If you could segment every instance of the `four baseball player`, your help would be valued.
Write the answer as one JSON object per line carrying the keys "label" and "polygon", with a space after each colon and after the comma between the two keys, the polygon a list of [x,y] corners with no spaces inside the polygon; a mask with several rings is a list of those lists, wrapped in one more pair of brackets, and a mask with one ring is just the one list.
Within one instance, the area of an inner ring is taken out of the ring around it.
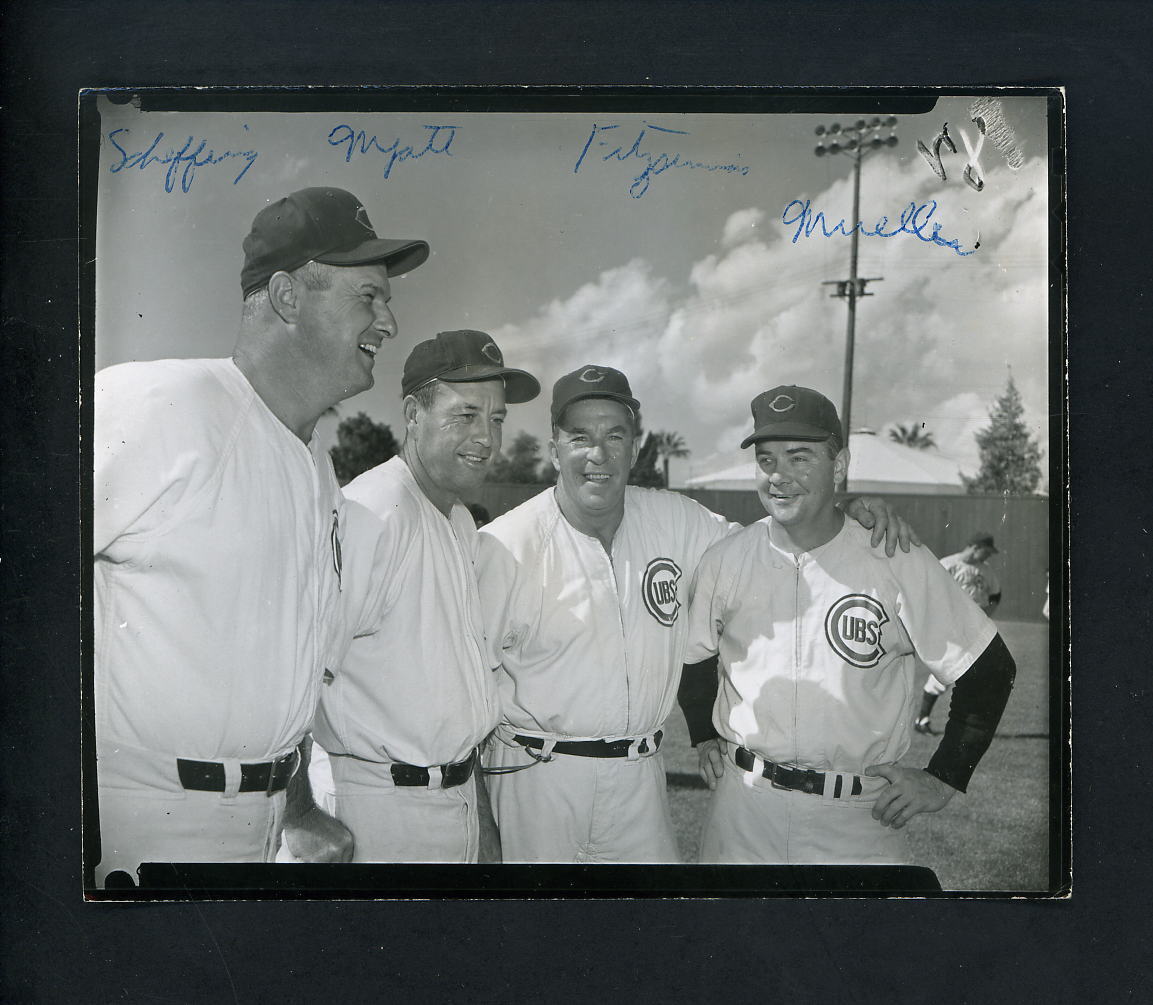
{"label": "four baseball player", "polygon": [[[427,259],[425,241],[377,238],[358,199],[336,188],[298,191],[260,211],[244,244],[242,327],[233,359],[124,364],[98,374],[95,412],[95,679],[100,835],[97,885],[128,885],[143,861],[269,862],[282,840],[299,861],[677,862],[660,742],[678,690],[713,798],[702,854],[705,861],[903,862],[906,854],[894,836],[916,813],[940,809],[967,781],[997,726],[1014,667],[995,629],[883,503],[851,503],[848,522],[832,497],[848,466],[833,405],[806,388],[777,388],[753,401],[753,435],[767,519],[743,529],[676,493],[627,486],[640,445],[640,406],[622,372],[592,363],[560,378],[552,389],[550,454],[559,483],[478,531],[462,498],[479,486],[499,450],[507,406],[537,397],[537,378],[510,366],[483,331],[444,332],[414,348],[401,377],[405,436],[401,454],[340,489],[313,427],[330,405],[372,386],[376,354],[396,332],[388,280]],[[941,747],[925,771],[898,764],[908,745],[913,653],[944,683],[958,682]],[[308,731],[329,756],[332,796],[318,807],[299,759]],[[491,812],[480,766],[482,754],[494,799]]]}

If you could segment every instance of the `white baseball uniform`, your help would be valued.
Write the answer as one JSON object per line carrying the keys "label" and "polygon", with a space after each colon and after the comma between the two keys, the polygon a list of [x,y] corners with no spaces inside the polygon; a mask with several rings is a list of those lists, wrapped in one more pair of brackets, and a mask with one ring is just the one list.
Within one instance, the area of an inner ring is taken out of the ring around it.
{"label": "white baseball uniform", "polygon": [[[316,708],[322,675],[343,633],[338,605],[341,524],[344,502],[328,456],[314,436],[307,446],[274,416],[230,358],[129,363],[104,370],[96,377],[94,437],[94,619],[95,707],[102,855],[96,881],[115,868],[133,874],[141,861],[262,861],[275,851],[285,795],[238,791],[243,764],[270,762],[291,753],[306,731]],[[223,765],[223,792],[184,789],[177,759]]]}
{"label": "white baseball uniform", "polygon": [[[719,652],[720,682],[712,720],[727,749],[725,769],[714,796],[702,841],[701,861],[736,863],[905,863],[908,859],[904,830],[887,828],[871,818],[872,805],[885,780],[862,776],[867,767],[900,759],[909,748],[914,691],[914,661],[918,656],[940,680],[951,684],[965,672],[996,636],[995,626],[961,591],[926,548],[888,556],[869,547],[869,532],[848,519],[833,541],[801,553],[769,516],[712,548],[702,559],[692,589],[686,662],[695,664]],[[766,761],[827,773],[824,795],[775,787],[760,774]],[[746,771],[735,762],[741,747],[752,754],[752,771]]]}
{"label": "white baseball uniform", "polygon": [[[679,593],[707,547],[737,527],[688,498],[665,491],[628,487],[623,518],[608,554],[599,540],[575,529],[561,514],[553,489],[545,491],[481,529],[480,591],[495,660],[504,666],[499,678],[503,719],[489,748],[488,763],[494,767],[534,766],[488,778],[506,862],[677,861],[678,854],[669,816],[663,758],[653,743],[675,702],[687,629]],[[536,763],[513,738],[517,734],[547,741],[647,739],[643,753],[636,741],[629,757],[605,758],[555,753],[547,763]]]}
{"label": "white baseball uniform", "polygon": [[[474,521],[465,506],[456,504],[446,518],[423,493],[404,460],[396,457],[361,475],[344,488],[347,497],[372,512],[365,521],[351,504],[344,564],[355,635],[342,662],[323,689],[313,737],[331,756],[336,816],[349,827],[355,837],[355,861],[410,861],[476,862],[479,831],[474,776],[463,784],[442,786],[443,767],[467,761],[497,724],[499,713],[495,666],[485,639],[475,566],[478,543]],[[393,765],[429,768],[428,785],[395,785]]]}
{"label": "white baseball uniform", "polygon": [[[1001,593],[1001,586],[994,570],[985,563],[973,563],[966,561],[963,552],[947,556],[940,560],[942,566],[953,578],[967,595],[983,610],[989,605],[991,597]],[[924,686],[924,692],[938,696],[944,693],[949,687],[933,676],[929,676]]]}

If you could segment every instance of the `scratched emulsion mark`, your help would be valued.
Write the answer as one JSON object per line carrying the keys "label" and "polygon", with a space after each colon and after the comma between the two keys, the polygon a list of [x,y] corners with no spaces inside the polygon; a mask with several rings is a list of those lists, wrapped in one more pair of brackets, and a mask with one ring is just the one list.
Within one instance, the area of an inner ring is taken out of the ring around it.
{"label": "scratched emulsion mark", "polygon": [[358,130],[347,124],[340,124],[332,128],[327,139],[331,147],[344,147],[344,160],[349,164],[355,155],[378,154],[384,156],[383,178],[388,180],[395,165],[412,160],[418,160],[427,156],[452,156],[451,147],[459,127],[455,125],[437,124],[425,124],[422,128],[427,131],[423,138],[424,143],[404,144],[399,137],[382,141],[375,135],[368,135],[364,129]]}
{"label": "scratched emulsion mark", "polygon": [[[573,174],[579,173],[595,142],[596,149],[591,156],[605,163],[613,160],[620,162],[632,160],[644,162],[645,166],[632,180],[628,192],[633,199],[641,199],[649,189],[652,178],[672,169],[677,168],[734,174],[743,177],[748,175],[750,167],[734,163],[710,163],[693,160],[678,153],[645,149],[646,135],[649,131],[667,136],[689,136],[690,132],[645,123],[627,150],[623,143],[613,146],[613,141],[598,138],[601,133],[620,128],[618,124],[599,125],[594,124],[574,165]],[[612,147],[607,153],[600,154],[600,149]]]}
{"label": "scratched emulsion mark", "polygon": [[[999,99],[983,97],[973,101],[969,108],[970,117],[977,129],[978,137],[974,145],[963,128],[957,128],[968,158],[963,174],[963,180],[976,191],[982,191],[985,183],[980,164],[980,157],[986,137],[1001,154],[1010,169],[1016,171],[1023,167],[1024,157],[1015,133],[1004,117],[1003,108]],[[933,141],[931,150],[919,139],[915,147],[941,181],[947,181],[947,175],[941,155],[942,146],[950,153],[958,153],[946,121]]]}
{"label": "scratched emulsion mark", "polygon": [[856,232],[865,237],[891,238],[901,234],[908,234],[926,243],[949,249],[959,256],[967,257],[978,249],[963,250],[958,239],[947,239],[941,234],[942,224],[931,220],[939,207],[935,200],[920,204],[912,202],[903,210],[897,223],[891,225],[887,216],[881,216],[870,231],[859,219],[848,229],[843,218],[830,227],[822,210],[813,212],[810,201],[795,199],[786,206],[782,214],[782,222],[787,226],[797,225],[790,242],[794,244],[802,237],[809,238],[819,231],[818,235],[827,238],[838,234],[847,238]]}
{"label": "scratched emulsion mark", "polygon": [[[164,176],[164,189],[168,194],[174,191],[178,177],[181,192],[188,193],[195,179],[198,169],[219,164],[234,158],[242,158],[247,162],[233,180],[234,185],[240,181],[252,166],[259,154],[253,150],[216,152],[204,138],[193,148],[196,138],[190,135],[179,149],[170,148],[157,152],[166,133],[159,131],[147,147],[129,152],[118,138],[122,133],[126,143],[131,130],[126,126],[108,133],[108,139],[120,154],[120,161],[109,166],[111,174],[134,168],[143,171],[155,165],[167,166]],[[245,132],[250,127],[243,125]]]}
{"label": "scratched emulsion mark", "polygon": [[973,122],[983,122],[983,133],[1002,155],[1008,167],[1014,171],[1020,170],[1024,164],[1023,143],[1019,143],[1014,131],[1005,118],[1002,103],[998,98],[982,97],[974,100],[970,105],[969,112]]}

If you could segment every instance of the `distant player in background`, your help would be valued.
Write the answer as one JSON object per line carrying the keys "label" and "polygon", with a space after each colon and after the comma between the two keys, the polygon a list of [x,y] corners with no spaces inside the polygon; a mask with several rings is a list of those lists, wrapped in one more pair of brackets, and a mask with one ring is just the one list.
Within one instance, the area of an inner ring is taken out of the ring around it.
{"label": "distant player in background", "polygon": [[[982,531],[974,534],[965,549],[958,553],[942,558],[941,564],[987,616],[992,617],[998,606],[1001,598],[1001,588],[994,570],[986,564],[989,558],[998,552],[991,534]],[[931,735],[931,714],[936,701],[948,688],[930,673],[923,690],[921,704],[914,726],[917,732]]]}

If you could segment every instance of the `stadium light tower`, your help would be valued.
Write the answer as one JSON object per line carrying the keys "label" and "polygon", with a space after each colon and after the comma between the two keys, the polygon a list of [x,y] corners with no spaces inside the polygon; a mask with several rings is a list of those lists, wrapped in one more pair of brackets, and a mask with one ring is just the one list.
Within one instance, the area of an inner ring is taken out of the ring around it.
{"label": "stadium light tower", "polygon": [[[880,281],[883,277],[861,278],[857,276],[859,231],[860,171],[864,157],[885,147],[897,145],[897,136],[892,130],[898,120],[891,115],[883,118],[859,119],[854,123],[846,125],[839,123],[816,126],[815,133],[820,139],[814,151],[816,156],[844,154],[853,159],[853,191],[850,274],[848,280],[825,281],[822,285],[836,285],[836,290],[830,296],[847,299],[848,312],[842,405],[842,420],[845,447],[849,445],[855,332],[856,299],[873,294],[865,292],[865,284],[871,281]],[[890,130],[886,136],[881,134],[882,129]]]}

